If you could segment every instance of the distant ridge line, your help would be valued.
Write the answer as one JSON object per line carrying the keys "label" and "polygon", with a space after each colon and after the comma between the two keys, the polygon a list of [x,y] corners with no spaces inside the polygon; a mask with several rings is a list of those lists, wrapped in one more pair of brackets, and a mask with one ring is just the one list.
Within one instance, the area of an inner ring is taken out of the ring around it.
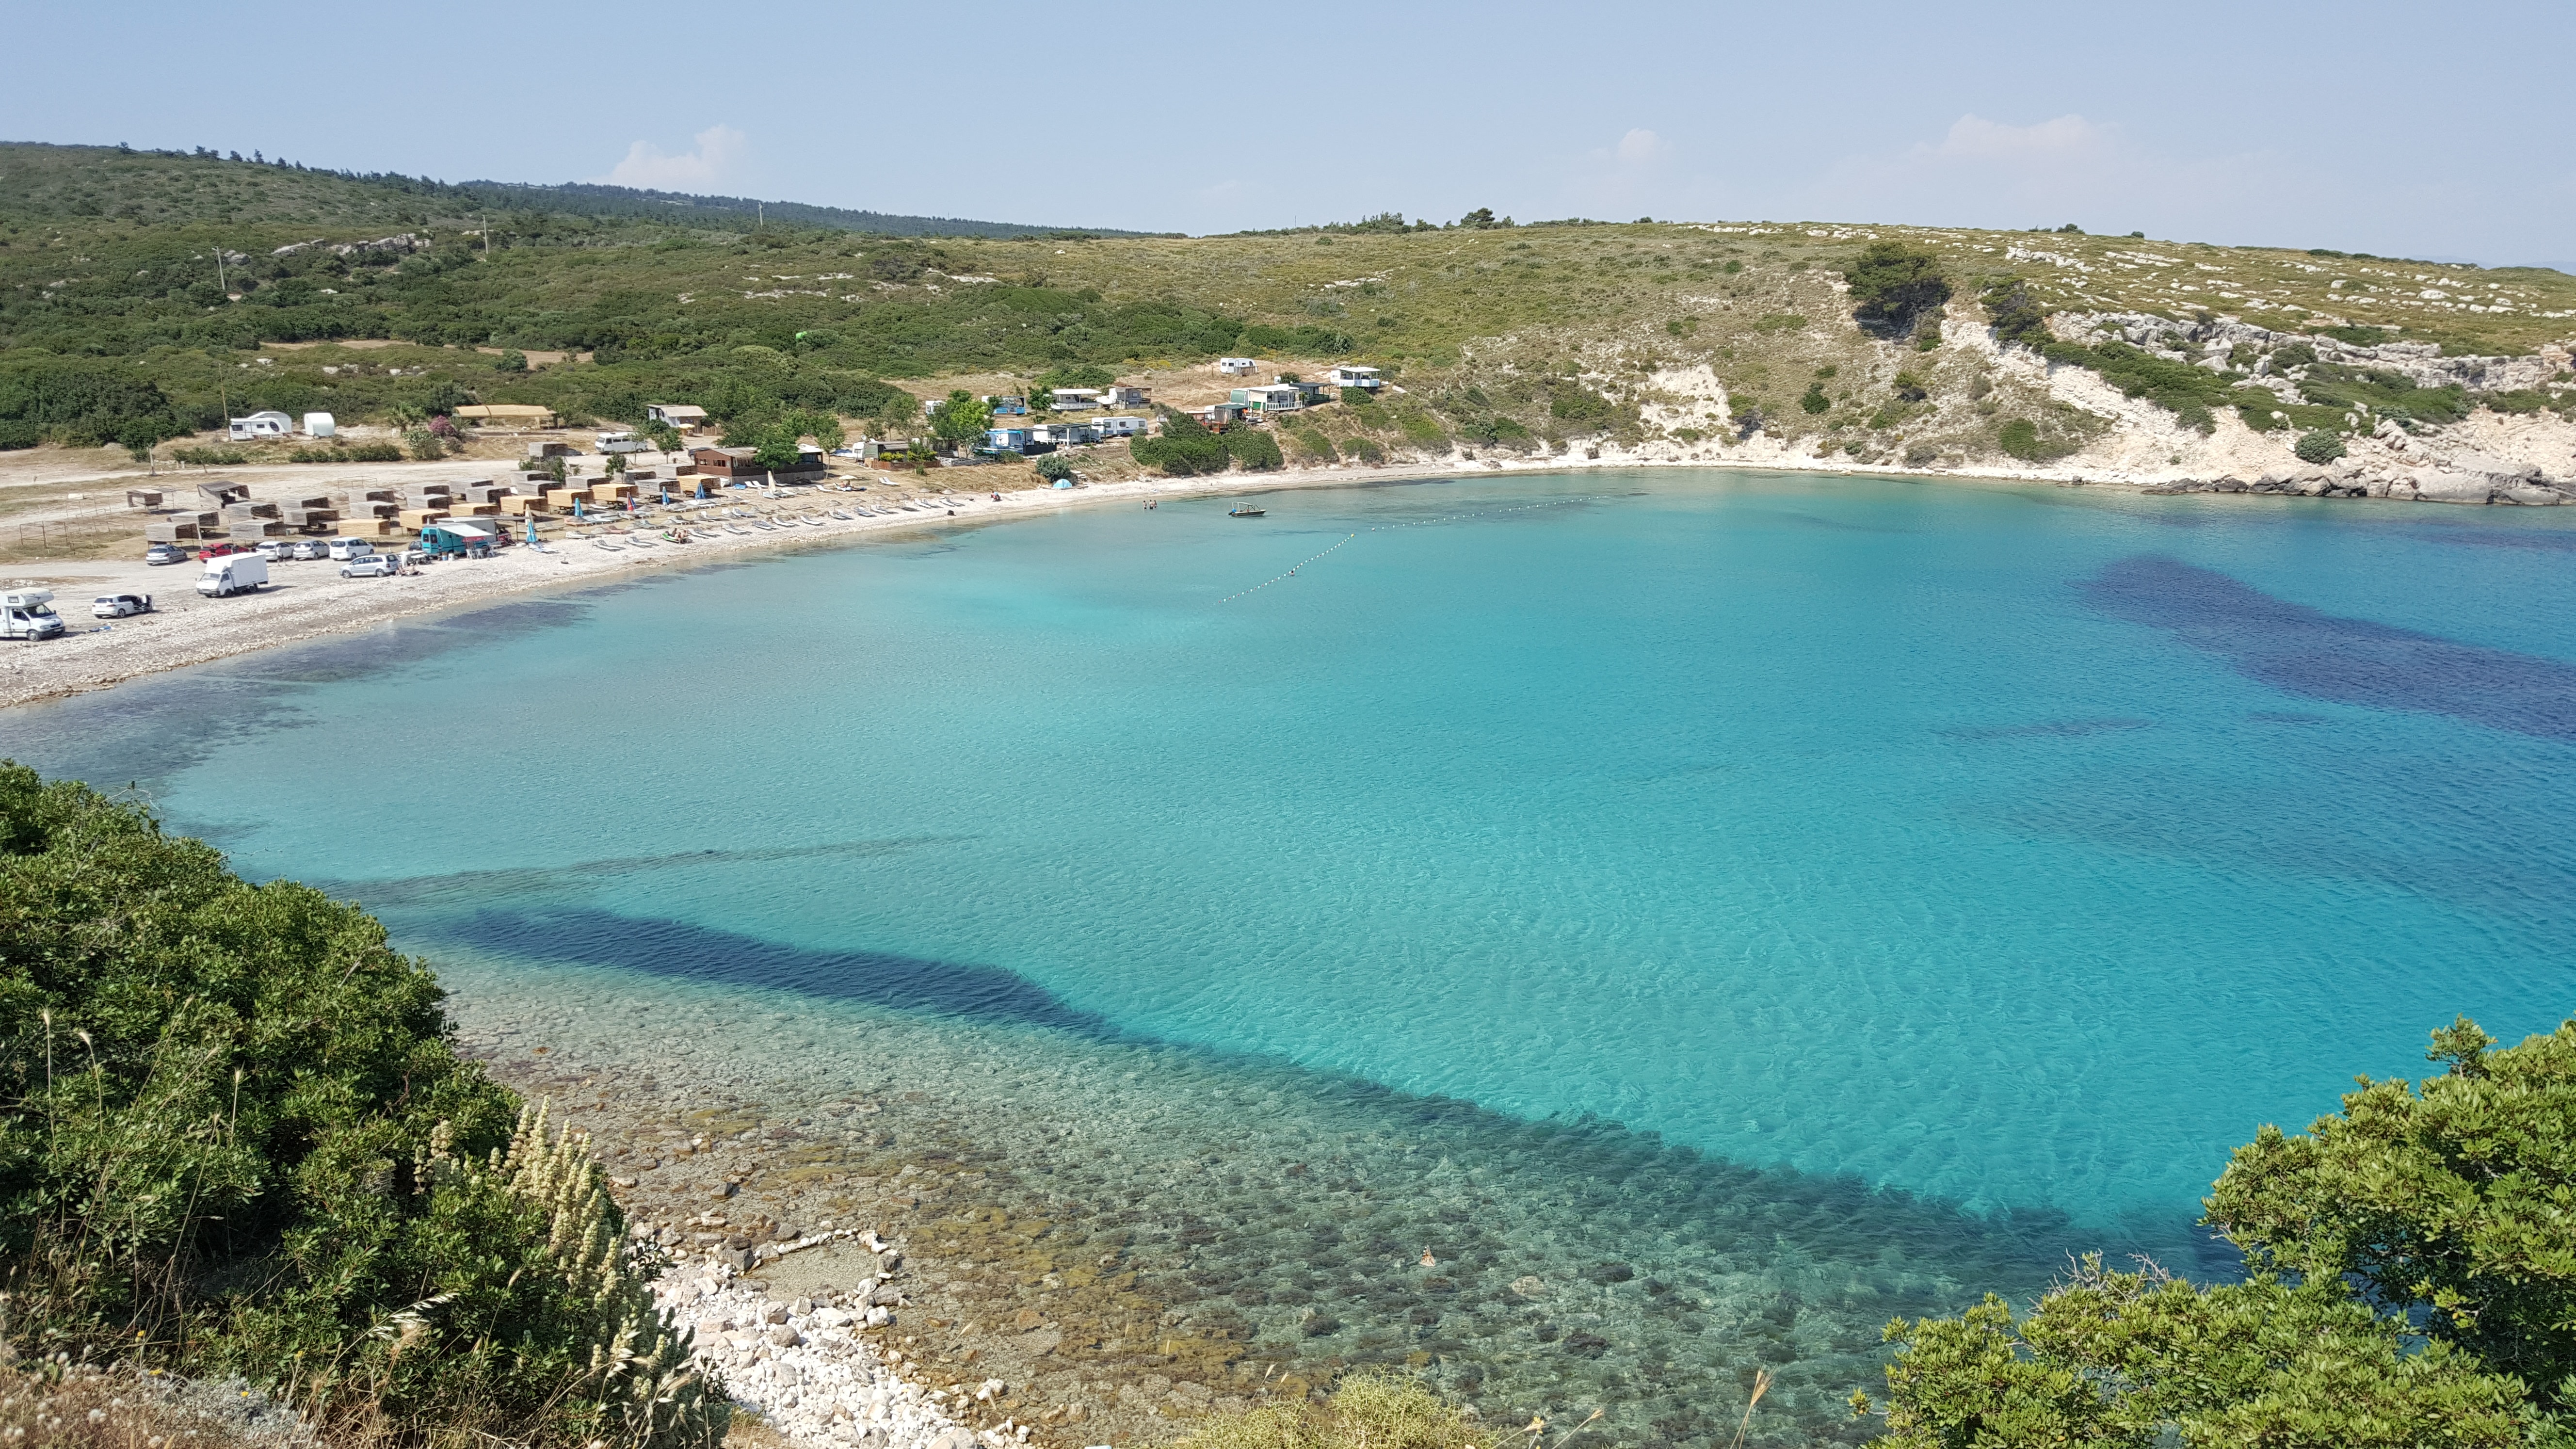
{"label": "distant ridge line", "polygon": [[[958,217],[909,215],[744,197],[685,193],[590,182],[543,184],[481,180],[453,183],[395,172],[359,172],[306,166],[255,152],[249,159],[199,148],[188,150],[0,141],[0,213],[33,216],[117,216],[138,199],[119,185],[124,178],[185,174],[151,171],[155,165],[274,177],[303,189],[268,193],[287,198],[263,220],[331,221],[374,223],[361,213],[393,203],[416,209],[425,204],[455,216],[490,209],[747,230],[758,223],[904,237],[1133,237],[1168,234],[1118,229],[984,221]],[[181,216],[132,214],[133,220],[188,220],[188,197],[163,195],[140,199],[178,208]],[[333,194],[333,184],[355,189]]]}
{"label": "distant ridge line", "polygon": [[885,234],[1005,237],[1064,235],[1130,237],[1154,234],[1120,229],[994,222],[942,216],[919,216],[742,197],[685,193],[590,182],[543,184],[479,180],[457,183],[458,190],[485,195],[523,207],[666,220],[681,211],[715,212],[734,218],[764,217],[789,224]]}

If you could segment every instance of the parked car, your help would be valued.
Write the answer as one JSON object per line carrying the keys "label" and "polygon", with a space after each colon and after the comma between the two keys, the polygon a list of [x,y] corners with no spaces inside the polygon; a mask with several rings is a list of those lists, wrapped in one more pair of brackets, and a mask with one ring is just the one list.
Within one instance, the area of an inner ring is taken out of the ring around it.
{"label": "parked car", "polygon": [[298,540],[293,544],[291,557],[301,560],[324,560],[328,558],[329,540],[315,538]]}
{"label": "parked car", "polygon": [[92,611],[95,618],[112,619],[148,612],[152,609],[151,596],[137,593],[124,593],[101,596],[94,599]]}
{"label": "parked car", "polygon": [[393,577],[399,573],[399,565],[393,556],[369,553],[353,557],[340,568],[340,576],[345,578]]}
{"label": "parked car", "polygon": [[161,542],[150,545],[143,559],[147,564],[155,566],[182,563],[190,557],[189,552],[173,543]]}
{"label": "parked car", "polygon": [[202,561],[248,552],[248,546],[231,542],[211,543],[196,552],[196,558]]}
{"label": "parked car", "polygon": [[263,561],[273,563],[294,557],[292,541],[271,539],[261,541],[254,545],[255,552]]}
{"label": "parked car", "polygon": [[254,591],[270,583],[267,562],[255,556],[237,555],[208,561],[196,583],[197,592],[208,597],[223,597],[236,593]]}
{"label": "parked car", "polygon": [[353,537],[342,537],[330,540],[328,546],[328,557],[333,560],[348,561],[374,553],[373,544],[365,539]]}

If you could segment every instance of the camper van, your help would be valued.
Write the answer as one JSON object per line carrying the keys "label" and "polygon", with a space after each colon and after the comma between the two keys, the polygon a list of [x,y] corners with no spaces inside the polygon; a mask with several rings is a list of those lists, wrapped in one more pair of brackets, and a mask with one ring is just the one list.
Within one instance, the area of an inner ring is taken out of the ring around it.
{"label": "camper van", "polygon": [[631,453],[644,451],[651,446],[649,441],[631,432],[614,431],[597,434],[596,445],[602,454]]}
{"label": "camper van", "polygon": [[45,589],[22,589],[0,593],[0,638],[32,640],[51,638],[63,634],[67,625],[52,607],[53,592]]}
{"label": "camper van", "polygon": [[236,593],[254,591],[270,583],[267,563],[253,552],[208,559],[196,584],[197,592],[208,597],[223,597]]}

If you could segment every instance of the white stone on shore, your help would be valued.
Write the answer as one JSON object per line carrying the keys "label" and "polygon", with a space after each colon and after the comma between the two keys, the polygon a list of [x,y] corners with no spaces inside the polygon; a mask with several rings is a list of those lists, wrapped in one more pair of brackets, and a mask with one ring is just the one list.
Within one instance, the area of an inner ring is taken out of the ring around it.
{"label": "white stone on shore", "polygon": [[[655,1284],[656,1304],[695,1330],[694,1346],[699,1360],[718,1373],[736,1403],[754,1410],[792,1444],[828,1449],[1015,1449],[1026,1437],[1013,1425],[977,1434],[939,1406],[948,1395],[905,1380],[881,1358],[874,1346],[848,1331],[860,1317],[828,1305],[770,1300],[718,1275],[667,1277]],[[976,1398],[987,1403],[1004,1391],[1000,1380],[986,1380]],[[864,1318],[873,1327],[891,1320],[886,1308],[870,1308]]]}

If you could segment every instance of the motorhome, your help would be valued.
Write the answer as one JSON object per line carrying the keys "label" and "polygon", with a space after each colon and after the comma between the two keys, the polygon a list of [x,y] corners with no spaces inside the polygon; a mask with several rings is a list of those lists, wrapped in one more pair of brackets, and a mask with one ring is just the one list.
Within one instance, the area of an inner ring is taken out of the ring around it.
{"label": "motorhome", "polygon": [[635,453],[647,450],[651,445],[649,441],[632,432],[614,431],[599,433],[595,439],[598,450],[603,454]]}
{"label": "motorhome", "polygon": [[223,597],[238,593],[254,591],[270,583],[267,563],[254,553],[243,553],[208,559],[196,584],[197,592],[208,597]]}
{"label": "motorhome", "polygon": [[265,410],[253,413],[246,417],[230,418],[228,422],[228,441],[252,441],[265,438],[285,438],[291,434],[294,422],[285,412]]}
{"label": "motorhome", "polygon": [[66,624],[52,606],[53,591],[44,589],[21,589],[0,593],[0,638],[31,640],[52,638],[65,632]]}

